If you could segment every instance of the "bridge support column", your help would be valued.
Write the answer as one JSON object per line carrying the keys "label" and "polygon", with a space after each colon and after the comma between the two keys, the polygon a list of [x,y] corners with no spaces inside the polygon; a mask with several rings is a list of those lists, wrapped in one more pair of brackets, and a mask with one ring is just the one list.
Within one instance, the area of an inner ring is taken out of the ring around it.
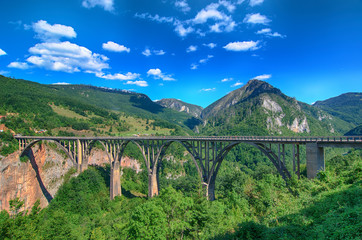
{"label": "bridge support column", "polygon": [[159,195],[158,183],[158,179],[157,172],[156,170],[149,173],[148,178],[149,176],[148,187],[148,197],[152,198],[153,197]]}
{"label": "bridge support column", "polygon": [[116,196],[122,196],[121,191],[120,172],[120,165],[119,161],[115,161],[111,169],[110,186],[110,197],[112,201]]}
{"label": "bridge support column", "polygon": [[306,162],[307,171],[307,175],[308,179],[311,179],[316,177],[318,173],[318,172],[323,171],[325,170],[324,151],[323,147],[319,147],[317,143],[307,143],[306,146],[306,156],[307,164]]}
{"label": "bridge support column", "polygon": [[78,173],[82,172],[83,152],[83,145],[79,139],[77,139],[77,171]]}
{"label": "bridge support column", "polygon": [[214,201],[215,199],[215,181],[212,181],[208,184],[204,182],[203,185],[205,197],[210,201]]}

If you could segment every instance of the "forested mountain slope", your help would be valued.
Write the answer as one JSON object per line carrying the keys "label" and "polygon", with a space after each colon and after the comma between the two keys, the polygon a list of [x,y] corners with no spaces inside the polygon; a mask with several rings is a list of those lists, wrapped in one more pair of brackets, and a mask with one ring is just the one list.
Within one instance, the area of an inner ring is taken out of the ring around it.
{"label": "forested mountain slope", "polygon": [[354,125],[329,114],[322,110],[304,103],[300,102],[293,98],[287,96],[278,89],[265,82],[257,80],[250,80],[246,85],[230,93],[212,104],[203,110],[201,116],[204,121],[204,126],[201,131],[205,134],[257,135],[267,135],[274,134],[293,135],[297,134],[326,135],[341,134],[351,129]]}
{"label": "forested mountain slope", "polygon": [[362,92],[352,92],[350,93],[346,93],[336,97],[330,98],[326,100],[322,101],[318,101],[312,105],[324,110],[330,114],[338,117],[348,122],[354,123],[356,125],[362,124]]}

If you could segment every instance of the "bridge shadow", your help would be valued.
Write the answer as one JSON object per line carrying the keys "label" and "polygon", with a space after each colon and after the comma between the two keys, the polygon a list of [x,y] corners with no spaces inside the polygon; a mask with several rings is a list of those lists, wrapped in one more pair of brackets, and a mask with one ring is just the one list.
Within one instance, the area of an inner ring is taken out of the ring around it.
{"label": "bridge shadow", "polygon": [[43,182],[39,172],[39,168],[36,162],[33,150],[30,148],[24,153],[29,157],[31,165],[34,170],[36,174],[36,177],[42,192],[44,196],[48,202],[49,204],[53,198],[53,197],[49,192],[45,186]]}
{"label": "bridge shadow", "polygon": [[[104,180],[105,183],[108,188],[110,187],[110,172],[111,174],[110,166],[111,165],[107,164],[103,166],[97,165],[89,165],[91,166],[99,172]],[[135,198],[140,197],[130,193],[132,192],[121,187],[122,195],[126,197],[127,198],[132,199],[130,198]]]}

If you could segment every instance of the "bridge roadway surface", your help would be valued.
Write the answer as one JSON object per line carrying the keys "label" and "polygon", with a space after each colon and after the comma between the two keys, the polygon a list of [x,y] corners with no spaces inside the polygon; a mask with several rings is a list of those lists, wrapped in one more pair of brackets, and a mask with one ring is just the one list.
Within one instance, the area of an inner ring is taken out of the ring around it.
{"label": "bridge roadway surface", "polygon": [[[159,163],[165,155],[167,149],[172,143],[177,142],[183,145],[190,154],[195,164],[202,183],[205,188],[205,194],[209,200],[214,200],[215,181],[220,165],[227,154],[232,148],[241,143],[246,143],[259,149],[269,159],[286,182],[292,176],[291,171],[300,177],[300,145],[306,145],[306,159],[307,177],[312,178],[316,177],[319,171],[325,170],[324,151],[324,147],[362,148],[362,136],[299,136],[295,137],[279,136],[167,136],[113,137],[66,137],[44,136],[22,136],[18,135],[14,137],[19,141],[20,156],[24,155],[35,144],[40,141],[53,141],[66,152],[77,168],[81,172],[88,168],[88,162],[92,148],[96,142],[102,144],[107,153],[110,163],[111,168],[110,185],[110,195],[111,199],[121,194],[120,171],[120,163],[126,146],[131,142],[137,145],[143,156],[149,176],[149,198],[158,195],[159,187],[158,181]],[[292,146],[292,170],[287,168],[285,146]],[[278,147],[271,148],[276,145]]]}

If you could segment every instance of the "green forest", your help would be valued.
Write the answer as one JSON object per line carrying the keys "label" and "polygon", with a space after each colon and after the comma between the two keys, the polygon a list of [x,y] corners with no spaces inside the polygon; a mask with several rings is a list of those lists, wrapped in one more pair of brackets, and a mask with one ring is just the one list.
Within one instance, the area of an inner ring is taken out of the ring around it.
{"label": "green forest", "polygon": [[[23,202],[18,199],[12,200],[10,212],[2,211],[0,215],[0,239],[362,239],[362,206],[361,202],[362,190],[362,171],[361,150],[355,150],[343,155],[339,155],[327,160],[325,172],[320,172],[317,179],[309,180],[303,174],[299,181],[295,175],[287,184],[292,191],[289,191],[283,179],[273,172],[272,168],[267,162],[261,161],[255,164],[246,165],[239,162],[226,161],[218,176],[215,201],[208,201],[205,197],[192,161],[185,161],[181,167],[179,161],[164,161],[160,171],[160,195],[151,199],[146,199],[147,187],[147,175],[145,170],[137,175],[133,169],[125,169],[122,178],[122,196],[112,201],[109,198],[109,166],[99,167],[92,167],[74,178],[68,179],[62,186],[47,208],[41,210],[36,203],[30,212],[23,211]],[[172,167],[175,174],[185,171],[184,175],[174,180],[165,178]],[[172,151],[179,152],[176,145]]]}

